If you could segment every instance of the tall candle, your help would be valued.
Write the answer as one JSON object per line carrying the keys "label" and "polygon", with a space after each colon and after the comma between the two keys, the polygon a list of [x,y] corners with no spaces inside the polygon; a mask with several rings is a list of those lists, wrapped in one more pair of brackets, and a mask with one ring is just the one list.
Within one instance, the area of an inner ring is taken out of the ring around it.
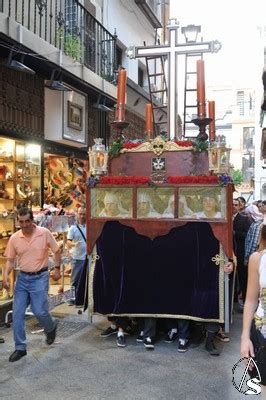
{"label": "tall candle", "polygon": [[151,103],[147,103],[146,106],[146,133],[148,137],[150,137],[153,129],[152,128],[152,105]]}
{"label": "tall candle", "polygon": [[198,114],[198,118],[205,118],[206,116],[206,112],[205,93],[205,80],[204,65],[204,61],[200,59],[201,60],[197,60],[197,94]]}
{"label": "tall candle", "polygon": [[215,125],[215,101],[209,101],[208,104],[208,110],[209,118],[213,119],[212,120],[209,124],[209,140],[211,141],[215,141],[215,134],[216,130]]}
{"label": "tall candle", "polygon": [[117,106],[116,119],[119,121],[125,121],[125,108],[126,88],[126,83],[127,71],[124,69],[120,69],[118,75],[117,97]]}

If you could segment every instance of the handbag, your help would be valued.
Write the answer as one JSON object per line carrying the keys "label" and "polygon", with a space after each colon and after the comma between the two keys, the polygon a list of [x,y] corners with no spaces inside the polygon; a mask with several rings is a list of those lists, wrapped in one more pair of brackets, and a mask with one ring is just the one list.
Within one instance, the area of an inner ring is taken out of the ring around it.
{"label": "handbag", "polygon": [[[250,337],[251,340],[253,344],[254,350],[255,355],[254,360],[258,368],[260,374],[261,382],[262,385],[266,385],[266,340],[260,331],[256,328],[255,324],[255,320],[253,320],[251,328]],[[259,376],[256,368],[252,368],[254,369],[248,371],[251,378],[258,378],[259,380]]]}

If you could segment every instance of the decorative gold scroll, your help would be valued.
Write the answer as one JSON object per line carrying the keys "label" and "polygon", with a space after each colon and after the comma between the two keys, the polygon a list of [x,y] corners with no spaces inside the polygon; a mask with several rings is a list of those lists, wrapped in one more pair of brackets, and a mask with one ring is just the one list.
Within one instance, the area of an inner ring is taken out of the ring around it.
{"label": "decorative gold scroll", "polygon": [[165,141],[161,136],[157,136],[156,138],[148,142],[145,142],[141,144],[136,147],[129,149],[125,148],[121,150],[121,153],[132,152],[154,152],[157,156],[161,155],[164,151],[180,151],[191,150],[194,148],[191,146],[181,146],[172,141]]}

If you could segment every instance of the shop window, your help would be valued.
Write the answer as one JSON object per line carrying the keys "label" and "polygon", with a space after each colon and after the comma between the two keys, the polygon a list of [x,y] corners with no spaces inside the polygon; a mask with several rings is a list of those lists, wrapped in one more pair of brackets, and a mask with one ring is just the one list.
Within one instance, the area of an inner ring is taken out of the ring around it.
{"label": "shop window", "polygon": [[51,204],[60,209],[67,210],[69,209],[76,210],[81,206],[86,205],[85,190],[87,172],[87,161],[76,158],[72,158],[64,157],[52,154],[48,154],[44,153],[44,203]]}

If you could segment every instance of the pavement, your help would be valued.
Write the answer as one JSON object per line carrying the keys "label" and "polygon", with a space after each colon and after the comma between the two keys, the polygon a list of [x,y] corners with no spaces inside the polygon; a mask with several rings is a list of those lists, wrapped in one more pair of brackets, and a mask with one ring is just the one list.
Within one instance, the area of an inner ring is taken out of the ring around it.
{"label": "pavement", "polygon": [[[232,368],[239,359],[239,347],[242,318],[242,314],[235,314],[230,333],[230,343],[216,342],[222,353],[219,357],[210,356],[205,350],[203,344],[195,348],[191,348],[185,353],[177,353],[177,342],[167,344],[160,340],[156,343],[155,351],[147,351],[142,344],[137,344],[135,336],[127,336],[127,348],[117,348],[115,337],[101,338],[99,333],[109,325],[103,316],[94,316],[92,324],[90,324],[86,313],[78,314],[76,308],[64,304],[55,308],[53,313],[59,322],[59,333],[55,343],[51,346],[46,346],[44,335],[40,333],[34,317],[26,320],[28,344],[28,355],[15,363],[8,362],[8,358],[13,349],[12,328],[0,327],[0,336],[7,341],[0,345],[0,399],[17,400],[44,400],[113,400],[136,400],[140,399],[155,400],[159,399],[176,400],[229,400],[248,399],[247,395],[239,393],[232,383]],[[239,383],[242,372],[237,367]],[[254,397],[259,400],[261,395]]]}

